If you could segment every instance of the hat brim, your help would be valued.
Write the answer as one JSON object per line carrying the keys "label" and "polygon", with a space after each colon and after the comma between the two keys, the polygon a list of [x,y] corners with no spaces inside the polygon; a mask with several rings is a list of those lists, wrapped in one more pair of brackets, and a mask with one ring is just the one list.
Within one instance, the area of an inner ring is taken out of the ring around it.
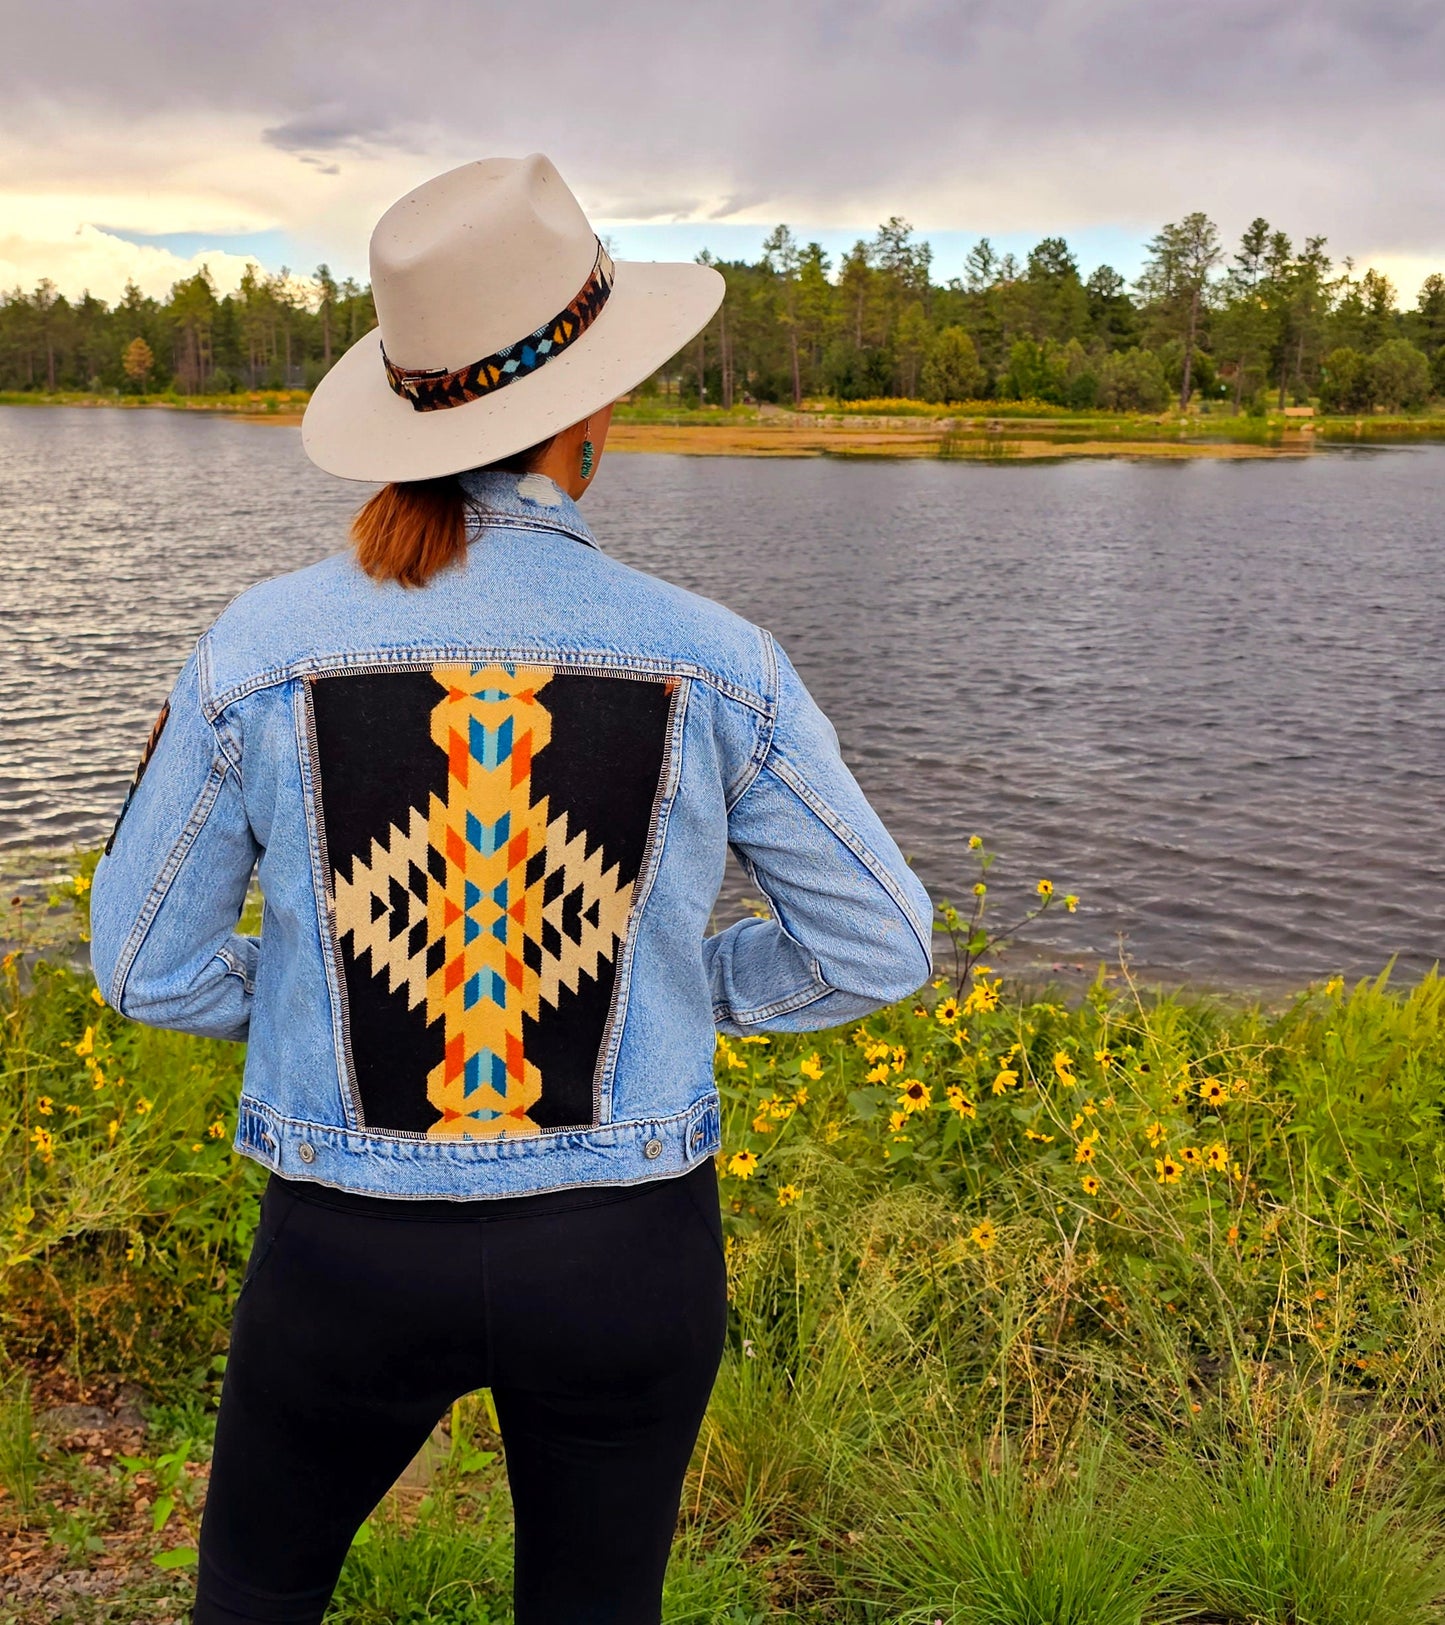
{"label": "hat brim", "polygon": [[702,329],[720,305],[726,286],[717,270],[699,263],[616,262],[612,294],[583,336],[532,373],[473,402],[424,412],[390,389],[380,351],[380,329],[375,329],[347,350],[316,387],[302,419],[302,444],[307,454],[321,469],[343,478],[371,482],[414,481],[453,474],[514,455],[606,406],[642,382]]}

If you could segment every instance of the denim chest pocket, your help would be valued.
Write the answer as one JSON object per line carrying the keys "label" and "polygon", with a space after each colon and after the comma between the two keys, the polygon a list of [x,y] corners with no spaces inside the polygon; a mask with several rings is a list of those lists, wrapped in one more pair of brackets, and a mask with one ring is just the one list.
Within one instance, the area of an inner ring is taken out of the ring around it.
{"label": "denim chest pocket", "polygon": [[630,926],[658,833],[685,681],[663,676],[515,662],[452,663],[362,668],[318,674],[304,684],[304,724],[319,883],[324,890],[356,1126],[434,1140],[483,1139],[592,1128],[599,1124],[601,1071],[617,1009]]}

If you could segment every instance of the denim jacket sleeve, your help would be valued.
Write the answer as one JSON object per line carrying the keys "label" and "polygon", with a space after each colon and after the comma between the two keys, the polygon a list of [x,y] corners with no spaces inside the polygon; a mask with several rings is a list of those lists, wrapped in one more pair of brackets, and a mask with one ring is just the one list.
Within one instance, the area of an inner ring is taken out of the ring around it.
{"label": "denim jacket sleeve", "polygon": [[704,941],[717,1028],[732,1035],[762,1028],[801,1031],[820,1029],[863,1016],[914,991],[931,973],[932,904],[841,758],[836,733],[807,691],[785,654],[768,640],[776,652],[778,675],[775,721],[759,770],[729,811],[728,841],[771,910],[772,918],[741,921]]}
{"label": "denim jacket sleeve", "polygon": [[200,643],[179,676],[92,884],[92,964],[100,991],[113,1008],[144,1023],[239,1041],[247,1036],[259,942],[235,930],[259,849],[243,808],[237,742],[224,739],[202,709]]}

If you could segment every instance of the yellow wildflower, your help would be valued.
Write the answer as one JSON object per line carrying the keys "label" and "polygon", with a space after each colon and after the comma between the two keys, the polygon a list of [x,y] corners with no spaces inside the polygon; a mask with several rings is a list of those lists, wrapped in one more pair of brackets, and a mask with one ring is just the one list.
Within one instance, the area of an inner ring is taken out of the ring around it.
{"label": "yellow wildflower", "polygon": [[996,1229],[991,1219],[985,1218],[976,1226],[972,1227],[970,1232],[971,1238],[981,1250],[988,1251],[995,1246],[997,1239]]}
{"label": "yellow wildflower", "polygon": [[975,983],[965,999],[962,1008],[963,1014],[987,1013],[997,1008],[999,1003],[998,984],[980,980]]}
{"label": "yellow wildflower", "polygon": [[767,1046],[770,1042],[770,1036],[766,1034],[746,1035],[740,1038],[739,1042],[744,1045]]}
{"label": "yellow wildflower", "polygon": [[1198,1095],[1206,1104],[1217,1105],[1226,1099],[1226,1091],[1224,1085],[1219,1079],[1209,1078],[1201,1082],[1198,1087]]}
{"label": "yellow wildflower", "polygon": [[740,1179],[746,1179],[752,1177],[756,1170],[758,1162],[756,1155],[750,1150],[744,1149],[735,1153],[730,1157],[727,1167],[728,1173]]}
{"label": "yellow wildflower", "polygon": [[98,1006],[104,1007],[105,1001],[103,996],[97,987],[92,987],[90,994],[91,1000]]}
{"label": "yellow wildflower", "polygon": [[1156,1121],[1149,1125],[1145,1132],[1151,1148],[1156,1148],[1164,1138],[1167,1132],[1163,1124]]}
{"label": "yellow wildflower", "polygon": [[976,1108],[972,1102],[958,1085],[949,1085],[946,1089],[946,1097],[949,1107],[961,1117],[967,1119],[976,1117]]}
{"label": "yellow wildflower", "polygon": [[53,1160],[54,1142],[52,1132],[42,1127],[37,1127],[31,1133],[30,1140],[36,1147],[43,1161],[48,1163]]}
{"label": "yellow wildflower", "polygon": [[1070,1124],[1070,1132],[1077,1132],[1083,1125],[1085,1121],[1084,1114],[1081,1112],[1076,1114]]}
{"label": "yellow wildflower", "polygon": [[762,1111],[752,1120],[752,1128],[755,1133],[770,1133],[773,1129],[773,1124],[766,1111]]}
{"label": "yellow wildflower", "polygon": [[889,1114],[889,1129],[896,1133],[905,1125],[909,1113],[900,1107]]}
{"label": "yellow wildflower", "polygon": [[107,1130],[108,1140],[113,1142],[119,1130],[120,1126],[118,1120],[112,1119],[107,1126]]}
{"label": "yellow wildflower", "polygon": [[1106,1048],[1102,1048],[1093,1052],[1093,1058],[1096,1064],[1103,1070],[1108,1071],[1114,1064],[1114,1055]]}
{"label": "yellow wildflower", "polygon": [[1205,1162],[1212,1171],[1225,1171],[1229,1160],[1226,1146],[1218,1141],[1208,1147],[1205,1152]]}
{"label": "yellow wildflower", "polygon": [[1200,1165],[1202,1161],[1201,1154],[1197,1148],[1190,1146],[1181,1148],[1179,1155],[1182,1162],[1189,1167],[1195,1167]]}
{"label": "yellow wildflower", "polygon": [[135,1101],[134,1106],[135,1113],[144,1114],[149,1112],[152,1108],[152,1104],[145,1096],[138,1096]]}
{"label": "yellow wildflower", "polygon": [[824,1144],[835,1144],[841,1136],[841,1125],[836,1121],[830,1121],[825,1126],[823,1134]]}
{"label": "yellow wildflower", "polygon": [[819,1052],[814,1051],[799,1064],[799,1071],[801,1075],[813,1081],[820,1081],[825,1070]]}
{"label": "yellow wildflower", "polygon": [[1075,1156],[1076,1163],[1083,1164],[1093,1163],[1097,1153],[1092,1138],[1081,1141],[1077,1146]]}
{"label": "yellow wildflower", "polygon": [[889,1066],[886,1062],[880,1062],[867,1071],[866,1078],[869,1083],[877,1084],[887,1082],[891,1074]]}
{"label": "yellow wildflower", "polygon": [[793,1098],[793,1104],[797,1107],[801,1107],[807,1103],[809,1096],[809,1092],[806,1086],[800,1086],[794,1093]]}
{"label": "yellow wildflower", "polygon": [[66,1103],[63,1108],[66,1114],[73,1117],[78,1117],[81,1113],[81,1108],[78,1104]]}
{"label": "yellow wildflower", "polygon": [[778,1188],[777,1199],[779,1206],[786,1206],[797,1201],[801,1193],[800,1188],[792,1184],[785,1184]]}
{"label": "yellow wildflower", "polygon": [[983,844],[982,838],[976,834],[972,834],[968,840],[968,846],[970,850],[976,851],[982,848]]}
{"label": "yellow wildflower", "polygon": [[211,1139],[219,1139],[225,1136],[226,1127],[223,1119],[218,1118],[209,1125],[206,1132]]}
{"label": "yellow wildflower", "polygon": [[1052,881],[1045,878],[1038,881],[1036,888],[1037,894],[1042,898],[1047,899],[1051,898],[1054,892],[1054,887]]}
{"label": "yellow wildflower", "polygon": [[883,1061],[891,1055],[891,1046],[885,1042],[873,1040],[865,1048],[865,1060],[871,1064]]}
{"label": "yellow wildflower", "polygon": [[1183,1171],[1183,1165],[1174,1159],[1172,1155],[1167,1154],[1162,1158],[1155,1158],[1158,1183],[1169,1184],[1178,1183]]}
{"label": "yellow wildflower", "polygon": [[992,1090],[995,1095],[1001,1095],[1018,1083],[1020,1075],[1017,1071],[1007,1067],[1003,1067],[999,1070],[992,1083]]}
{"label": "yellow wildflower", "polygon": [[784,1100],[779,1097],[774,1097],[764,1103],[771,1117],[775,1119],[785,1121],[793,1114],[796,1109],[794,1102]]}
{"label": "yellow wildflower", "polygon": [[1097,1196],[1101,1188],[1101,1183],[1096,1175],[1091,1173],[1083,1175],[1080,1182],[1084,1193],[1091,1197]]}
{"label": "yellow wildflower", "polygon": [[94,1047],[94,1029],[88,1025],[81,1040],[73,1046],[75,1055],[82,1057],[92,1054]]}
{"label": "yellow wildflower", "polygon": [[37,1109],[41,1115],[51,1115],[53,1108],[53,1100],[47,1096],[41,1096],[37,1101]]}
{"label": "yellow wildflower", "polygon": [[927,1109],[931,1103],[931,1088],[920,1080],[911,1078],[904,1080],[898,1102],[904,1111],[911,1114]]}
{"label": "yellow wildflower", "polygon": [[1063,900],[1066,911],[1072,914],[1076,912],[1079,904],[1079,898],[1074,894],[1067,894]]}
{"label": "yellow wildflower", "polygon": [[976,897],[984,897],[987,892],[987,887],[985,883],[981,881],[975,883],[973,887],[973,892]]}
{"label": "yellow wildflower", "polygon": [[1323,991],[1326,997],[1337,998],[1344,990],[1344,980],[1342,976],[1335,976],[1326,982]]}
{"label": "yellow wildflower", "polygon": [[1060,1083],[1067,1085],[1073,1085],[1076,1081],[1073,1066],[1073,1057],[1067,1052],[1062,1050],[1055,1053],[1053,1060],[1053,1068]]}
{"label": "yellow wildflower", "polygon": [[1026,1139],[1045,1144],[1053,1143],[1055,1136],[1039,1132],[1030,1128],[1025,1130]]}
{"label": "yellow wildflower", "polygon": [[76,875],[73,880],[74,893],[78,896],[82,895],[91,888],[91,881],[90,877],[82,875]]}

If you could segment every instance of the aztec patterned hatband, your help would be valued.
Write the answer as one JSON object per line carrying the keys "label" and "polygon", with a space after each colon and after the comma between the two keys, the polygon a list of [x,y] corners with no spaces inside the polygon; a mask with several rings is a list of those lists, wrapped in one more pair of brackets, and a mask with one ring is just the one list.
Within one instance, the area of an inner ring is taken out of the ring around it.
{"label": "aztec patterned hatband", "polygon": [[327,860],[332,942],[342,979],[345,1040],[359,1120],[368,1128],[440,1139],[479,1139],[597,1126],[599,1076],[636,887],[650,844],[665,765],[674,682],[499,662],[451,663],[315,677],[309,682],[314,791]]}
{"label": "aztec patterned hatband", "polygon": [[573,343],[593,323],[608,299],[614,283],[614,263],[599,238],[595,265],[584,286],[566,308],[525,338],[456,371],[401,368],[381,351],[390,388],[420,411],[443,409],[473,401],[533,372]]}

